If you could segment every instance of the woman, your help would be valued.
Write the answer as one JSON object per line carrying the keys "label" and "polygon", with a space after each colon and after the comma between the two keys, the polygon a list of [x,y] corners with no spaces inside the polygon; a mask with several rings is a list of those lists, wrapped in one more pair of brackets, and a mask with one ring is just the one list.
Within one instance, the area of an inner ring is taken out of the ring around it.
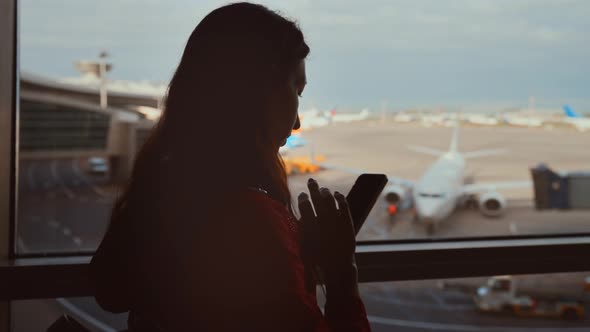
{"label": "woman", "polygon": [[[299,122],[297,114],[298,100],[306,83],[304,60],[310,50],[296,24],[260,5],[238,3],[216,9],[204,18],[190,36],[178,68],[170,83],[164,113],[137,157],[129,183],[115,204],[107,233],[92,261],[91,271],[96,287],[96,299],[103,308],[112,312],[130,311],[130,330],[185,331],[285,331],[370,330],[358,292],[354,256],[354,233],[344,196],[319,187],[313,179],[309,183],[311,199],[305,194],[298,196],[302,218],[298,221],[293,217],[286,175],[278,150]],[[322,274],[327,290],[326,316],[322,314],[316,302],[314,276]]]}

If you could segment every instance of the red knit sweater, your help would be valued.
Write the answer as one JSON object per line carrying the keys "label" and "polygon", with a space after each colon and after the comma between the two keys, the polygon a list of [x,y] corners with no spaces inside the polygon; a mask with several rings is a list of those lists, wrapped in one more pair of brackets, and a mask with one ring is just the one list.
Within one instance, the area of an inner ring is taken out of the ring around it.
{"label": "red knit sweater", "polygon": [[91,264],[91,273],[95,282],[97,302],[105,309],[114,312],[131,311],[130,325],[168,327],[162,330],[208,331],[370,331],[364,305],[358,296],[338,297],[338,303],[330,303],[330,293],[327,300],[325,314],[319,309],[314,291],[305,287],[305,271],[300,252],[297,222],[284,206],[263,193],[254,191],[245,191],[232,196],[229,203],[215,210],[210,220],[197,230],[189,229],[194,219],[188,217],[177,222],[151,224],[143,220],[124,220],[120,226],[109,229]]}

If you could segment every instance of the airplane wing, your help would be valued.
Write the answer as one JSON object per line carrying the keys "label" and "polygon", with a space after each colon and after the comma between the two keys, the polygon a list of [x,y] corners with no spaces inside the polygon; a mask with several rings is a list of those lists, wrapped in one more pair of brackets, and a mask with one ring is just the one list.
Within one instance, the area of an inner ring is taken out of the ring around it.
{"label": "airplane wing", "polygon": [[387,176],[390,184],[396,184],[404,187],[413,188],[414,186],[414,181],[388,175]]}
{"label": "airplane wing", "polygon": [[489,156],[502,154],[507,152],[509,150],[505,149],[487,149],[485,150],[481,150],[469,152],[464,153],[463,155],[465,159],[469,159],[474,158]]}
{"label": "airplane wing", "polygon": [[417,152],[434,156],[439,157],[447,152],[442,150],[432,148],[414,145],[408,145],[407,147],[409,150]]}
{"label": "airplane wing", "polygon": [[[352,174],[360,175],[364,173],[372,173],[365,170],[356,169],[329,164],[324,163],[320,163],[319,166],[324,167],[322,168],[340,171]],[[389,183],[411,188],[414,186],[414,182],[400,177],[393,176],[387,175]]]}
{"label": "airplane wing", "polygon": [[482,192],[498,190],[503,189],[512,189],[532,187],[532,181],[504,181],[506,182],[487,183],[483,183],[467,184],[462,187],[462,194],[466,195],[473,194],[482,193]]}

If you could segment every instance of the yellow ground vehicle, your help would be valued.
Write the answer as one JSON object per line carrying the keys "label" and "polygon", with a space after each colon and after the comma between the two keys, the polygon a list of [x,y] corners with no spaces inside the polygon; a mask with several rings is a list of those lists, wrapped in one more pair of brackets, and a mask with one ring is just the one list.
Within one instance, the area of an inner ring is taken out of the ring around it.
{"label": "yellow ground vehicle", "polygon": [[478,309],[485,312],[505,312],[514,314],[525,317],[550,317],[572,320],[581,319],[584,315],[584,305],[581,301],[567,300],[538,300],[526,295],[516,295],[516,286],[514,281],[511,276],[497,276],[488,279],[486,285],[479,287],[474,297],[474,301]]}
{"label": "yellow ground vehicle", "polygon": [[319,163],[324,161],[326,157],[319,155],[321,156],[315,156],[312,161],[312,157],[308,156],[282,157],[285,165],[286,172],[288,175],[293,174],[302,174],[315,173],[321,169]]}
{"label": "yellow ground vehicle", "polygon": [[576,301],[537,301],[526,295],[515,300],[512,306],[512,311],[519,316],[529,316],[544,317],[561,318],[571,320],[581,319],[584,315],[584,308],[583,304]]}

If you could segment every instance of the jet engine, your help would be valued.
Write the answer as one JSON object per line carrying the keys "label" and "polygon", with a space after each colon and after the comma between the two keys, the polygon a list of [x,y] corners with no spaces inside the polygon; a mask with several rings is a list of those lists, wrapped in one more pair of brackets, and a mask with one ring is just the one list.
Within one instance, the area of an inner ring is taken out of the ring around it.
{"label": "jet engine", "polygon": [[411,204],[411,197],[410,192],[408,189],[398,185],[390,185],[385,187],[383,191],[383,196],[387,204],[394,205],[398,208],[403,209],[409,208]]}
{"label": "jet engine", "polygon": [[487,193],[480,195],[478,201],[478,205],[481,212],[484,216],[489,217],[497,217],[501,216],[504,212],[506,207],[506,201],[503,196],[496,192],[487,192]]}

